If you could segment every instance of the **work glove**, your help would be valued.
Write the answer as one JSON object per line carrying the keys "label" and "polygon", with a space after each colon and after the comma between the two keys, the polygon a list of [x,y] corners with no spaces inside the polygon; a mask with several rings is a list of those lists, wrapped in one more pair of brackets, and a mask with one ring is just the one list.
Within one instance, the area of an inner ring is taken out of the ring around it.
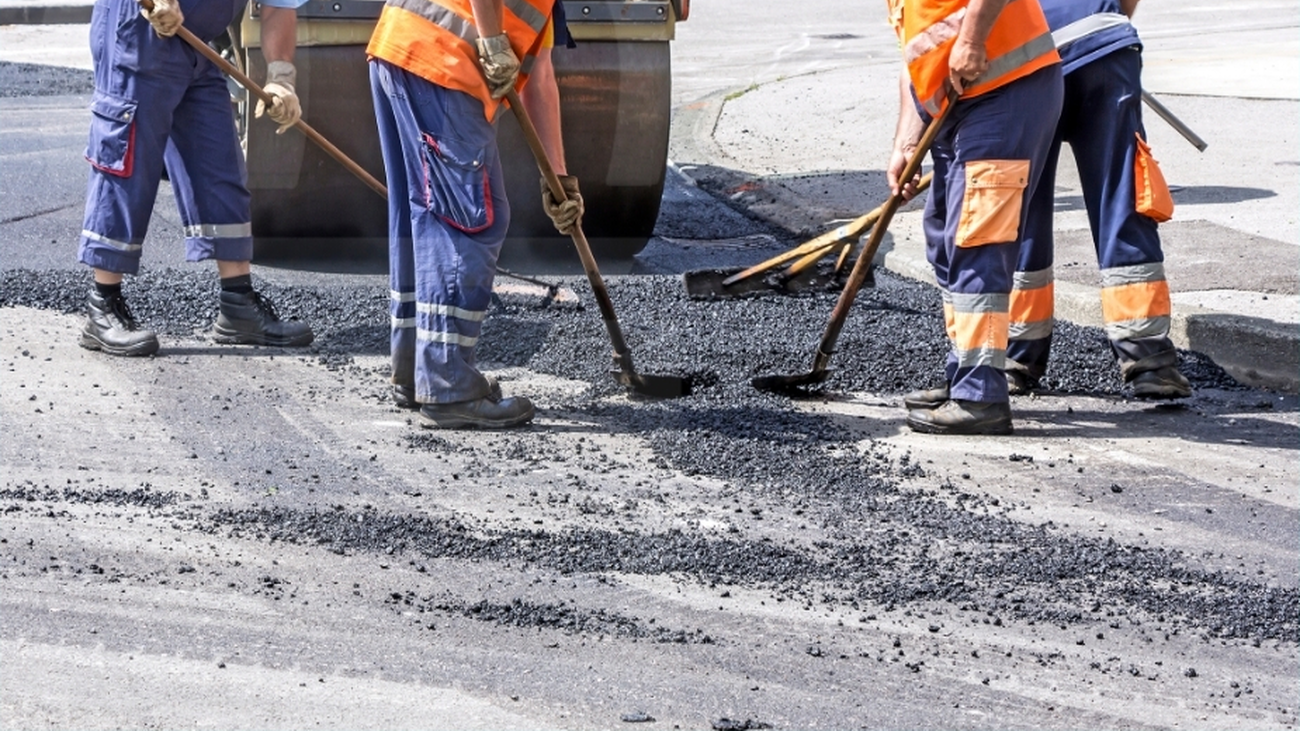
{"label": "work glove", "polygon": [[582,197],[579,191],[578,180],[575,176],[561,175],[559,179],[567,199],[562,203],[555,200],[545,178],[541,180],[542,201],[545,212],[552,220],[558,232],[567,235],[571,235],[579,223],[584,211],[584,206]]}
{"label": "work glove", "polygon": [[520,62],[510,45],[508,37],[504,33],[499,35],[486,38],[478,38],[475,42],[479,58],[492,99],[500,99],[515,86],[520,68]]}
{"label": "work glove", "polygon": [[141,9],[141,14],[150,22],[159,37],[170,37],[176,34],[184,22],[184,15],[180,8],[179,0],[154,0],[152,12]]}
{"label": "work glove", "polygon": [[[280,126],[276,134],[282,134],[296,123],[302,116],[300,102],[295,92],[296,70],[292,63],[284,61],[271,61],[267,68],[267,82],[262,88],[275,99],[269,110],[269,117]],[[255,109],[255,118],[261,118],[267,111],[264,100],[259,99]]]}

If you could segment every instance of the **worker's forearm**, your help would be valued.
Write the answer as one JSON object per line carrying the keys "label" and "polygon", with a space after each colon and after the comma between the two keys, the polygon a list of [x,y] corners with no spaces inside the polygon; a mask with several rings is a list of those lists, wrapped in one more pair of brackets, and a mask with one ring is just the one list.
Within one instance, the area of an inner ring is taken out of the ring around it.
{"label": "worker's forearm", "polygon": [[538,56],[532,72],[521,94],[521,100],[533,121],[551,164],[557,175],[566,175],[567,171],[560,118],[560,100],[552,61],[549,49],[543,49]]}
{"label": "worker's forearm", "polygon": [[914,148],[923,134],[924,124],[920,117],[912,98],[910,78],[905,70],[900,74],[899,83],[899,112],[895,135],[894,146],[896,150],[909,150]]}
{"label": "worker's forearm", "polygon": [[959,32],[959,38],[969,43],[983,45],[987,39],[994,24],[1008,0],[972,0],[969,4]]}
{"label": "worker's forearm", "polygon": [[469,0],[474,17],[475,26],[480,37],[487,38],[503,34],[503,24],[504,4],[503,0]]}
{"label": "worker's forearm", "polygon": [[261,9],[261,38],[263,54],[267,62],[278,61],[293,62],[296,48],[296,9],[275,7],[263,5]]}
{"label": "worker's forearm", "polygon": [[1138,4],[1139,0],[1120,0],[1121,11],[1127,16],[1132,18]]}

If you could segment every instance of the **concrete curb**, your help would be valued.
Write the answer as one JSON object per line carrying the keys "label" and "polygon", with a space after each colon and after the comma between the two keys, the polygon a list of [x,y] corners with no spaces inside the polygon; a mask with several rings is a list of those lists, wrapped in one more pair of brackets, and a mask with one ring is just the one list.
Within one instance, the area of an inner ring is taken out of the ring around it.
{"label": "concrete curb", "polygon": [[[716,93],[675,110],[670,137],[670,157],[697,186],[725,200],[752,217],[778,227],[799,238],[809,238],[827,229],[828,216],[817,216],[817,206],[780,184],[780,179],[749,174],[712,137],[727,101],[743,91]],[[1178,347],[1204,353],[1241,383],[1293,393],[1300,392],[1300,325],[1188,305],[1176,305],[1172,315],[1171,338]],[[902,210],[896,217],[874,262],[893,272],[932,285],[934,273],[925,257],[918,210]],[[1101,327],[1100,288],[1059,280],[1055,286],[1056,318],[1085,326]]]}

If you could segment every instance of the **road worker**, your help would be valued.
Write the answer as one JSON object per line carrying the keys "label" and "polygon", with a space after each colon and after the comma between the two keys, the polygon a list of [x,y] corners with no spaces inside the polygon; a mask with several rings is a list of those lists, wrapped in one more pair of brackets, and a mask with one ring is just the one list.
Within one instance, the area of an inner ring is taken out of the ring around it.
{"label": "road worker", "polygon": [[568,199],[559,205],[542,184],[544,206],[560,233],[571,233],[580,220],[583,205],[576,178],[567,175],[560,127],[559,98],[550,51],[557,37],[565,36],[561,2],[546,0],[387,0],[368,47],[370,76],[389,193],[392,388],[397,405],[419,410],[423,426],[442,428],[505,428],[530,422],[535,406],[525,397],[502,398],[498,385],[475,367],[475,349],[490,302],[497,259],[509,225],[510,213],[496,135],[507,91],[516,89],[533,120]]}
{"label": "road worker", "polygon": [[[308,324],[280,319],[272,303],[252,287],[250,260],[252,256],[251,214],[244,163],[225,78],[217,67],[175,34],[183,26],[206,43],[219,35],[241,14],[246,0],[154,0],[152,12],[142,10],[135,0],[98,0],[93,9],[90,34],[95,84],[87,159],[92,165],[78,259],[94,269],[94,287],[89,296],[89,317],[80,337],[81,346],[115,355],[144,356],[159,350],[155,333],[139,325],[129,311],[122,290],[123,275],[138,273],[143,243],[164,169],[172,184],[184,229],[187,260],[216,259],[221,290],[213,333],[217,342],[279,346],[304,346],[314,338]],[[259,102],[258,117],[265,113],[285,131],[301,114],[294,88],[296,8],[306,0],[261,0],[263,49],[268,61],[267,91],[275,98],[269,110]]]}
{"label": "road worker", "polygon": [[1191,396],[1190,384],[1177,368],[1178,356],[1169,335],[1171,305],[1157,225],[1172,213],[1172,202],[1162,176],[1151,174],[1156,164],[1147,149],[1141,111],[1141,43],[1129,20],[1139,0],[1040,0],[1062,56],[1065,87],[1063,110],[1039,186],[1043,204],[1031,210],[1011,297],[1011,334],[1008,349],[1008,383],[1012,393],[1025,393],[1034,388],[1047,369],[1053,321],[1053,281],[1052,194],[1062,140],[1071,143],[1101,272],[1104,328],[1125,380],[1138,398],[1169,399]]}
{"label": "road worker", "polygon": [[943,296],[945,318],[951,346],[945,367],[946,385],[906,395],[907,423],[915,431],[944,434],[1007,434],[1013,430],[1005,370],[1009,297],[1031,192],[1037,189],[1058,117],[1063,90],[1059,59],[1038,0],[888,0],[891,23],[899,36],[907,68],[900,80],[900,115],[887,177],[892,190],[910,199],[918,179],[898,180],[930,120],[946,107],[950,91],[960,95],[930,149],[934,176],[923,219],[927,253]]}

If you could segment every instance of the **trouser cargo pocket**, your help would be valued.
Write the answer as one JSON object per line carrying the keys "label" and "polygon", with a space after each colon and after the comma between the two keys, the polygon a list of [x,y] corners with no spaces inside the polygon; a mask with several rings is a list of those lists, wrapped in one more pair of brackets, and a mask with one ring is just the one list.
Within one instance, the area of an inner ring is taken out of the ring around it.
{"label": "trouser cargo pocket", "polygon": [[965,166],[965,188],[960,219],[955,238],[955,245],[962,248],[1013,242],[1018,241],[1024,195],[1030,171],[1028,160],[980,160],[967,162]]}
{"label": "trouser cargo pocket", "polygon": [[485,161],[485,150],[448,138],[437,139],[426,133],[423,135],[425,191],[426,204],[429,210],[451,226],[467,233],[477,233],[491,226],[494,219],[488,171]]}
{"label": "trouser cargo pocket", "polygon": [[92,113],[89,142],[84,156],[90,164],[102,172],[119,177],[131,177],[134,162],[137,102],[116,97],[96,90],[91,105]]}

